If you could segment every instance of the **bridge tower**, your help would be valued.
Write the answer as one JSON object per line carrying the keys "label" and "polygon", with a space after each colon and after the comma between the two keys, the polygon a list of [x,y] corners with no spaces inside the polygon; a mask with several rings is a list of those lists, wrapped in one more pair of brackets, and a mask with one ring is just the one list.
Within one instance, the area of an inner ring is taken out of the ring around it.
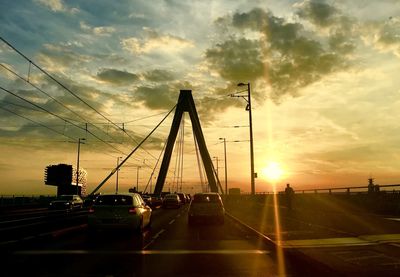
{"label": "bridge tower", "polygon": [[[191,90],[181,90],[175,112],[163,158],[155,187],[154,194],[158,195],[162,192],[170,162],[173,149],[176,139],[183,113],[188,111],[193,129],[193,134],[197,142],[206,173],[211,192],[218,192],[217,180],[213,170],[212,160],[207,149],[200,123]],[[220,187],[219,181],[218,183]]]}

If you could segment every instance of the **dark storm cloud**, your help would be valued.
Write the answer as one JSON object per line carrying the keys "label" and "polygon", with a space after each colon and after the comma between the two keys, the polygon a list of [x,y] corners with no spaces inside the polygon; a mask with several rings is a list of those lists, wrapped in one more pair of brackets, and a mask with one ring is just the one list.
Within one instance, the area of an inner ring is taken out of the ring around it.
{"label": "dark storm cloud", "polygon": [[297,95],[297,91],[315,82],[332,73],[346,69],[350,64],[350,60],[345,56],[355,49],[353,42],[347,36],[342,27],[350,21],[345,18],[337,16],[338,20],[333,20],[338,12],[336,9],[325,4],[316,4],[312,2],[307,2],[308,6],[303,7],[302,16],[323,25],[336,24],[330,36],[326,37],[316,32],[312,33],[299,23],[287,22],[286,19],[274,16],[271,12],[258,8],[245,13],[236,13],[231,17],[220,19],[218,23],[224,22],[231,25],[236,29],[244,31],[249,30],[259,33],[260,38],[251,40],[243,38],[227,40],[206,51],[206,58],[211,63],[211,67],[217,70],[221,76],[232,82],[240,80],[256,80],[264,77],[269,83],[272,90],[271,97],[277,101],[284,94]]}
{"label": "dark storm cloud", "polygon": [[139,80],[139,78],[136,74],[125,71],[121,71],[116,69],[102,68],[97,74],[97,78],[100,80],[116,85],[130,85],[135,82]]}

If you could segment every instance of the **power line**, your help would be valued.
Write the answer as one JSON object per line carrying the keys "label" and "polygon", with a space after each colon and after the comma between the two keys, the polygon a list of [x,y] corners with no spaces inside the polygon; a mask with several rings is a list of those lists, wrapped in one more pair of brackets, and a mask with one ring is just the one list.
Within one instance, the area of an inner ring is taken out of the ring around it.
{"label": "power line", "polygon": [[104,143],[121,153],[125,155],[127,155],[125,153],[106,141],[102,139],[89,130],[82,127],[48,110],[24,98],[0,86],[0,89],[34,106],[62,120],[65,122],[69,123],[77,128],[85,131],[90,134],[94,137],[100,141]]}
{"label": "power line", "polygon": [[66,137],[75,141],[76,141],[76,139],[58,131],[43,124],[39,122],[33,120],[29,118],[19,114],[6,108],[0,106],[0,109],[2,109],[6,111],[22,118],[26,120],[30,121],[43,127],[54,132]]}

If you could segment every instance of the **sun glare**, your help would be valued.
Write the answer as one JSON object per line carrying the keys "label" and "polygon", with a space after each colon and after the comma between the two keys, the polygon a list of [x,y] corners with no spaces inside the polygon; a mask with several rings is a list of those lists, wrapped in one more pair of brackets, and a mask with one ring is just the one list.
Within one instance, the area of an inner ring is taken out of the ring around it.
{"label": "sun glare", "polygon": [[284,172],[279,164],[275,162],[270,162],[262,171],[263,177],[271,181],[275,181],[279,180],[282,176]]}

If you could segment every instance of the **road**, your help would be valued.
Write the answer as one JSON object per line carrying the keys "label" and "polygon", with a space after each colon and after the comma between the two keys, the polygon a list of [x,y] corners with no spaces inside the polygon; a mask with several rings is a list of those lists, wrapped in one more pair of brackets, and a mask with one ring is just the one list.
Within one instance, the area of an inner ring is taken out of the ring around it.
{"label": "road", "polygon": [[[2,276],[158,276],[276,276],[284,274],[295,276],[309,275],[308,269],[293,262],[286,261],[284,266],[274,249],[261,242],[258,238],[228,218],[224,225],[207,225],[187,226],[187,206],[179,209],[157,209],[153,211],[153,220],[152,227],[146,229],[143,235],[133,235],[129,233],[117,231],[109,232],[99,232],[94,236],[89,234],[85,224],[70,228],[55,231],[42,236],[27,238],[12,245],[8,250],[2,251],[2,261],[3,265]],[[315,268],[310,272],[318,274]]]}

